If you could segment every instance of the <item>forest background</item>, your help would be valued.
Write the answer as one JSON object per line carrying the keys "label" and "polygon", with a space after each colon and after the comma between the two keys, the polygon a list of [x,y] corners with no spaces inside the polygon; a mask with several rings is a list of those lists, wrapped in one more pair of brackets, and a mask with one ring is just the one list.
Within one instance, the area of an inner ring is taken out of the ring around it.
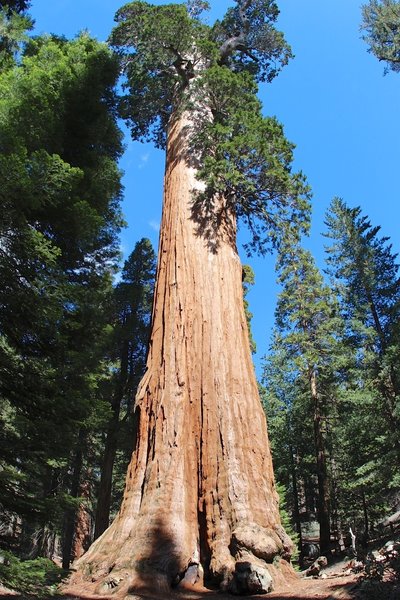
{"label": "forest background", "polygon": [[[382,226],[382,234],[390,237],[395,253],[400,250],[397,222],[400,217],[400,206],[394,192],[398,189],[398,158],[400,151],[400,123],[397,117],[400,95],[398,77],[391,71],[384,77],[384,66],[368,53],[361,37],[361,3],[357,0],[307,0],[301,3],[293,0],[280,0],[278,25],[293,49],[294,57],[270,85],[259,86],[264,114],[277,117],[284,127],[286,137],[296,145],[294,168],[304,172],[312,189],[312,224],[309,238],[304,241],[315,257],[319,266],[324,267],[324,215],[333,197],[338,196],[351,206],[360,205],[373,224]],[[164,154],[152,145],[132,142],[127,132],[125,140],[126,149],[120,163],[124,173],[123,183],[125,187],[123,211],[129,227],[121,232],[121,249],[126,258],[137,240],[144,236],[149,238],[156,250],[161,216],[161,194],[164,169]],[[114,14],[121,4],[116,0],[107,1],[83,0],[77,5],[75,0],[57,0],[50,4],[44,0],[35,0],[31,12],[36,22],[36,33],[50,32],[71,37],[84,28],[100,40],[106,40],[113,25]],[[257,348],[254,358],[257,374],[261,375],[261,360],[267,351],[274,319],[274,310],[278,289],[274,268],[275,257],[247,257],[239,244],[242,260],[251,265],[255,273],[255,284],[249,291],[248,298],[253,315],[252,328]],[[227,0],[214,1],[209,17],[210,22],[224,14],[229,4]],[[162,4],[162,0],[155,0],[154,5]],[[242,230],[242,240],[247,234]]]}
{"label": "forest background", "polygon": [[[123,484],[123,474],[133,445],[135,424],[130,411],[134,390],[143,367],[154,273],[154,255],[147,237],[156,249],[160,216],[163,156],[151,146],[134,144],[126,136],[123,156],[116,124],[111,87],[117,73],[111,58],[83,35],[73,46],[59,40],[61,55],[49,41],[29,46],[26,81],[4,69],[2,110],[13,117],[0,120],[4,135],[3,178],[10,167],[22,175],[22,162],[6,162],[28,148],[30,177],[52,176],[43,189],[48,209],[55,200],[52,194],[63,180],[68,212],[39,212],[34,179],[8,180],[3,192],[5,207],[15,193],[15,181],[22,185],[32,206],[27,223],[24,205],[3,214],[2,276],[7,285],[2,290],[2,449],[4,462],[0,480],[6,536],[12,535],[25,556],[61,556],[65,567],[86,548],[95,516],[97,536],[108,526],[109,514],[117,510]],[[341,512],[330,513],[336,535],[341,522],[364,521],[364,533],[396,507],[398,484],[398,363],[393,361],[398,343],[399,284],[393,255],[398,249],[396,189],[400,126],[396,118],[399,96],[396,72],[383,76],[383,65],[367,53],[360,36],[361,11],[357,3],[308,2],[301,6],[282,1],[280,25],[297,55],[276,81],[262,89],[263,110],[283,122],[287,137],[297,145],[295,167],[305,172],[314,194],[312,234],[304,243],[324,269],[324,216],[333,196],[341,196],[349,206],[361,206],[362,213],[383,229],[365,240],[374,262],[378,320],[377,332],[361,301],[354,310],[353,300],[362,299],[361,281],[352,282],[348,269],[343,276],[348,287],[341,291],[342,311],[355,318],[344,325],[337,324],[338,308],[304,252],[281,254],[278,265],[282,284],[276,331],[283,335],[266,368],[260,359],[268,350],[277,293],[274,257],[248,259],[242,252],[243,261],[253,266],[257,282],[247,297],[254,316],[252,328],[258,345],[257,370],[267,384],[266,400],[278,479],[286,485],[288,508],[295,514],[299,500],[307,520],[322,516],[321,498],[342,501]],[[49,6],[38,0],[29,8],[39,34],[48,31],[71,38],[82,29],[104,41],[111,30],[116,3],[79,3],[57,2]],[[43,87],[49,101],[31,131],[29,93],[38,93],[42,71],[51,65],[71,76],[74,55],[94,68],[92,78],[79,80],[78,94]],[[295,329],[297,348],[303,348],[286,372],[279,368],[280,351],[287,352],[293,342],[287,320],[300,311],[290,285],[296,263],[312,293],[309,304],[319,309],[310,316],[311,329]],[[127,261],[110,286],[109,264],[117,259],[120,191],[114,161],[119,158],[124,173],[124,215],[129,225],[121,234],[121,251]],[[49,135],[52,158],[47,157],[46,109],[55,118],[48,125],[63,128],[62,112],[83,124],[80,149],[75,130],[66,128],[64,143]],[[83,182],[97,215],[67,202]],[[309,333],[320,335],[313,348],[339,360],[317,364],[317,358],[308,354]],[[352,463],[344,450],[354,425],[361,455]],[[17,283],[9,278],[9,257],[22,269]],[[393,245],[392,253],[384,252],[385,242],[373,244],[375,234],[387,236]],[[111,111],[104,115],[105,103],[89,93],[94,80],[100,97],[104,93]],[[314,421],[314,442],[312,427],[299,435],[298,421]],[[93,164],[84,146],[100,149]],[[51,284],[56,293],[45,298],[40,287]],[[285,388],[294,376],[298,380],[283,400]],[[339,349],[344,326],[351,335]],[[298,460],[296,478],[290,473],[292,459]],[[30,293],[39,312],[29,312]],[[358,229],[358,213],[347,213]],[[28,321],[13,320],[20,309]],[[19,294],[8,293],[10,280]],[[83,174],[67,166],[69,158]],[[228,3],[220,2],[217,9],[223,13]],[[97,64],[90,59],[97,53],[101,61]],[[94,115],[101,127],[91,125]],[[51,247],[55,240],[63,252]],[[369,424],[375,410],[379,418]],[[220,14],[214,8],[210,20]],[[70,215],[76,230],[68,226]],[[110,474],[114,465],[113,490]],[[318,329],[322,321],[328,329]]]}

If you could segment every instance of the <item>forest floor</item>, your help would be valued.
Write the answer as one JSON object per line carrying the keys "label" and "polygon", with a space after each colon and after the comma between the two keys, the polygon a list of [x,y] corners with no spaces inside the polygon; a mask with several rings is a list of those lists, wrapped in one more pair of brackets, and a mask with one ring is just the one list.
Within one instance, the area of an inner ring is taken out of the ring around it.
{"label": "forest floor", "polygon": [[[333,577],[328,575],[326,579],[316,579],[299,577],[285,584],[281,584],[275,591],[266,595],[253,596],[253,598],[273,600],[353,600],[358,599],[357,590],[357,575],[337,575]],[[233,600],[239,597],[215,592],[204,589],[180,590],[169,594],[164,592],[155,594],[146,592],[130,595],[128,600]],[[20,596],[16,591],[0,587],[0,600],[35,600],[35,597]],[[53,600],[76,600],[71,596],[53,596]],[[101,600],[107,600],[103,595]],[[48,600],[46,597],[39,600]]]}
{"label": "forest floor", "polygon": [[[318,578],[305,577],[299,574],[288,581],[280,582],[272,593],[264,595],[250,596],[256,600],[387,600],[400,600],[400,589],[390,584],[379,584],[370,591],[364,590],[363,594],[359,580],[359,574],[348,574],[345,563],[337,563],[322,570],[323,576]],[[229,594],[214,592],[203,588],[193,589],[194,588],[167,593],[163,591],[158,593],[152,592],[143,592],[130,594],[123,600],[237,600],[239,596],[233,596]],[[31,595],[22,595],[14,590],[5,588],[0,585],[0,600],[115,600],[119,600],[117,596],[88,596],[84,594],[74,596],[70,595],[39,596]]]}

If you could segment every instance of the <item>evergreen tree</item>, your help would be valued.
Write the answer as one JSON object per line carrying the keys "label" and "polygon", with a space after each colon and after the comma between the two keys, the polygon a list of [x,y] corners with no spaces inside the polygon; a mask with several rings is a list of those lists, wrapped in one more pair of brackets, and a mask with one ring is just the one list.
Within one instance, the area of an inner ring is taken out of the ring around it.
{"label": "evergreen tree", "polygon": [[280,343],[281,337],[275,332],[269,353],[265,358],[263,372],[262,400],[267,416],[269,433],[276,477],[280,484],[284,486],[287,506],[290,510],[297,535],[300,550],[302,545],[302,530],[301,525],[302,519],[316,512],[316,494],[314,490],[315,458],[313,446],[310,442],[313,438],[313,430],[307,390],[284,346]]}
{"label": "evergreen tree", "polygon": [[[338,339],[341,323],[335,301],[330,290],[324,283],[310,253],[298,246],[286,246],[278,256],[279,282],[284,286],[278,298],[276,313],[276,332],[272,362],[265,372],[266,386],[282,411],[281,422],[277,429],[286,430],[289,435],[288,461],[286,469],[291,473],[292,486],[296,488],[293,441],[299,439],[294,430],[294,423],[300,419],[303,424],[303,441],[307,422],[313,430],[315,465],[318,487],[318,519],[320,526],[320,545],[322,554],[330,553],[330,511],[331,491],[329,471],[330,434],[329,420],[334,410],[337,380],[337,372],[340,367],[340,344]],[[295,513],[299,511],[298,502],[295,498]],[[276,367],[284,362],[286,367]]]}
{"label": "evergreen tree", "polygon": [[[111,345],[113,351],[110,357],[112,368],[112,375],[104,391],[110,399],[111,417],[108,424],[104,448],[96,512],[94,537],[97,538],[109,525],[110,509],[120,506],[122,491],[121,487],[135,443],[136,425],[133,417],[132,404],[137,387],[144,373],[150,332],[150,320],[154,289],[155,267],[155,254],[149,239],[142,239],[136,245],[123,267],[121,280],[114,289],[114,306],[115,310],[113,339]],[[120,455],[117,465],[118,469],[117,477],[112,478],[117,451]]]}
{"label": "evergreen tree", "polygon": [[[291,55],[286,42],[274,26],[279,12],[274,2],[238,0],[214,26],[205,25],[200,19],[203,2],[155,6],[138,0],[120,8],[111,41],[121,53],[130,92],[120,105],[135,139],[150,138],[167,151],[163,214],[151,338],[146,373],[139,387],[135,403],[138,421],[138,441],[128,472],[122,507],[116,520],[79,562],[75,580],[85,579],[88,591],[117,585],[120,593],[139,585],[164,586],[204,578],[219,587],[242,593],[269,590],[272,584],[267,562],[289,556],[292,543],[281,528],[264,417],[251,361],[241,282],[242,270],[236,249],[236,220],[241,217],[254,233],[250,247],[265,251],[266,247],[279,244],[283,231],[307,227],[309,191],[302,174],[292,173],[292,146],[284,137],[281,125],[273,118],[264,118],[256,95],[258,82],[272,80]],[[268,547],[260,563],[253,542],[254,527]],[[249,566],[245,574],[240,570],[244,555]]]}
{"label": "evergreen tree", "polygon": [[20,12],[25,12],[30,6],[30,2],[26,0],[2,0],[0,3],[0,9],[8,11],[9,13],[13,12],[22,13]]}
{"label": "evergreen tree", "polygon": [[[351,486],[363,503],[367,503],[373,515],[377,516],[384,506],[384,496],[381,489],[397,489],[399,484],[398,474],[399,454],[399,367],[398,363],[399,337],[400,283],[396,258],[388,239],[379,235],[380,227],[373,227],[367,217],[363,216],[359,207],[351,208],[340,199],[334,198],[327,214],[328,238],[332,241],[327,250],[328,271],[332,278],[339,296],[343,315],[346,323],[345,340],[354,357],[352,368],[348,372],[346,387],[348,406],[343,432],[349,452],[348,460],[351,466],[352,478]],[[358,453],[351,450],[357,439]]]}
{"label": "evergreen tree", "polygon": [[119,211],[120,177],[116,162],[121,153],[121,134],[116,125],[114,87],[118,73],[118,62],[107,47],[84,34],[73,41],[49,37],[36,38],[28,43],[19,63],[0,74],[0,282],[0,384],[1,423],[0,446],[3,471],[0,483],[2,507],[23,517],[27,536],[31,526],[39,527],[41,540],[37,545],[38,552],[47,553],[46,531],[60,532],[64,511],[78,494],[78,456],[82,433],[104,416],[104,409],[98,404],[96,391],[103,374],[103,344],[107,329],[107,308],[110,301],[112,269],[118,255],[116,236],[122,223]]}
{"label": "evergreen tree", "polygon": [[380,61],[384,61],[387,65],[386,72],[390,70],[397,72],[400,70],[400,2],[397,0],[371,0],[362,7],[362,15],[363,19],[361,29],[365,32],[363,38],[369,46],[369,51],[373,53]]}
{"label": "evergreen tree", "polygon": [[0,2],[0,73],[14,65],[16,56],[22,42],[28,40],[26,32],[33,27],[33,22],[29,16],[24,12],[28,8],[29,4],[23,0]]}

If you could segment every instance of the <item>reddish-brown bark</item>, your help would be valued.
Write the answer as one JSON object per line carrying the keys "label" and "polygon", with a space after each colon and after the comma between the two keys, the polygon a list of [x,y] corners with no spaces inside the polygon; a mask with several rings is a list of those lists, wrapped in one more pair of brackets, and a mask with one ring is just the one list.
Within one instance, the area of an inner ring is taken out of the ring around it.
{"label": "reddish-brown bark", "polygon": [[243,308],[242,269],[235,245],[236,230],[235,217],[225,208],[223,198],[215,204],[215,231],[202,229],[202,215],[193,213],[193,189],[199,188],[195,170],[188,162],[187,139],[188,123],[183,115],[174,121],[169,134],[158,269],[150,346],[146,373],[139,387],[136,400],[139,427],[136,448],[128,471],[122,507],[115,521],[76,565],[77,570],[72,583],[85,585],[87,591],[109,594],[111,590],[121,593],[144,586],[161,589],[180,582],[189,583],[203,579],[236,592],[251,591],[252,580],[261,580],[263,586],[268,577],[267,567],[278,556],[288,557],[292,544],[281,528],[265,419],[260,402],[250,353],[247,325]]}
{"label": "reddish-brown bark", "polygon": [[78,508],[75,518],[75,526],[74,537],[72,547],[72,558],[75,560],[81,557],[89,547],[92,533],[92,519],[87,506],[90,498],[90,484],[87,482],[82,482],[79,496],[83,499]]}

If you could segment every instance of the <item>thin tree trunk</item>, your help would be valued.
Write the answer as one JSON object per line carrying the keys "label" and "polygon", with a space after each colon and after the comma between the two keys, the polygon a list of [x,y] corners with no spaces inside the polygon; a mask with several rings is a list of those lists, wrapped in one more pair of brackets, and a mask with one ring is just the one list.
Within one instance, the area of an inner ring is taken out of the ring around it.
{"label": "thin tree trunk", "polygon": [[119,426],[119,411],[117,416],[114,414],[109,425],[107,433],[103,457],[100,482],[97,498],[97,503],[95,517],[95,524],[94,539],[96,539],[109,527],[113,470],[115,460],[117,445]]}
{"label": "thin tree trunk", "polygon": [[297,470],[295,461],[295,457],[293,448],[290,444],[289,448],[290,454],[291,473],[293,494],[294,512],[294,518],[296,530],[298,537],[298,547],[301,552],[302,546],[302,534],[300,514],[299,503],[298,479],[297,474]]}
{"label": "thin tree trunk", "polygon": [[118,439],[118,435],[120,427],[120,418],[121,406],[128,374],[128,355],[129,347],[128,342],[125,342],[121,351],[120,364],[120,371],[118,379],[117,387],[114,394],[111,407],[112,411],[112,416],[108,425],[105,445],[103,457],[95,518],[95,526],[94,539],[97,539],[109,526],[112,487],[112,479]]}
{"label": "thin tree trunk", "polygon": [[320,551],[322,555],[330,554],[330,534],[329,483],[327,471],[327,465],[325,443],[322,427],[322,416],[321,405],[318,391],[316,370],[312,368],[310,376],[310,382],[311,394],[314,406],[314,436],[317,468],[318,490],[318,519],[320,527]]}
{"label": "thin tree trunk", "polygon": [[139,387],[135,403],[138,419],[138,435],[136,447],[128,472],[122,507],[115,521],[78,563],[74,582],[84,581],[86,590],[105,593],[115,586],[121,594],[144,585],[161,589],[184,580],[189,583],[202,578],[235,591],[252,591],[249,581],[256,570],[261,592],[270,589],[268,569],[274,575],[273,560],[280,555],[288,557],[292,544],[281,527],[265,419],[259,398],[249,346],[248,331],[243,305],[242,268],[235,246],[235,217],[225,208],[223,198],[214,206],[216,231],[205,236],[200,223],[205,215],[193,215],[192,190],[199,187],[195,169],[188,164],[187,131],[194,124],[184,116],[174,119],[169,134],[157,279],[147,371]]}
{"label": "thin tree trunk", "polygon": [[364,521],[364,530],[363,539],[366,545],[368,544],[369,536],[369,531],[370,527],[369,523],[369,519],[367,503],[364,489],[362,489],[361,492],[363,509]]}
{"label": "thin tree trunk", "polygon": [[80,484],[79,495],[83,500],[78,507],[75,517],[74,532],[71,555],[72,560],[76,560],[82,556],[88,548],[92,539],[92,520],[91,515],[89,512],[88,504],[90,499],[90,481],[85,481]]}
{"label": "thin tree trunk", "polygon": [[[72,560],[72,552],[75,527],[75,521],[77,510],[73,508],[66,511],[64,519],[64,525],[62,551],[62,565],[63,569],[68,569]],[[83,445],[86,438],[86,432],[82,427],[79,432],[76,451],[72,467],[72,477],[69,495],[77,499],[79,493],[82,469],[83,461]]]}

